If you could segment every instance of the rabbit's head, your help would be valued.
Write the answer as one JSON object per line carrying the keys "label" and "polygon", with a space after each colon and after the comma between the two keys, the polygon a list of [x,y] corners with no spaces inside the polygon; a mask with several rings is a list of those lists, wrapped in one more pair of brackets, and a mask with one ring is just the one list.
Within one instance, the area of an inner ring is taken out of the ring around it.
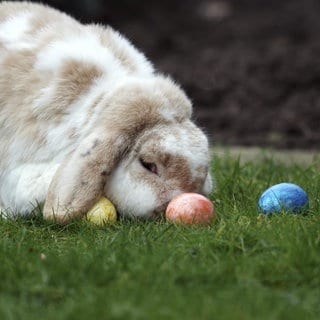
{"label": "rabbit's head", "polygon": [[152,217],[165,210],[167,204],[177,194],[185,192],[195,192],[207,194],[211,191],[212,183],[209,171],[209,150],[207,138],[201,130],[190,120],[191,114],[191,104],[181,89],[170,80],[161,76],[148,79],[128,81],[116,88],[102,101],[105,105],[94,126],[91,133],[84,139],[76,150],[69,155],[61,165],[53,180],[49,189],[44,212],[47,217],[54,217],[61,222],[66,222],[75,216],[82,216],[98,198],[103,195],[112,201],[120,214],[142,217]]}
{"label": "rabbit's head", "polygon": [[195,192],[207,194],[211,191],[212,184],[208,168],[209,157],[207,140],[201,131],[193,124],[189,120],[176,125],[160,125],[143,133],[135,143],[130,151],[119,163],[110,176],[105,186],[104,193],[116,206],[119,212],[125,215],[131,215],[143,217],[153,216],[164,211],[169,201],[175,196],[183,192]]}

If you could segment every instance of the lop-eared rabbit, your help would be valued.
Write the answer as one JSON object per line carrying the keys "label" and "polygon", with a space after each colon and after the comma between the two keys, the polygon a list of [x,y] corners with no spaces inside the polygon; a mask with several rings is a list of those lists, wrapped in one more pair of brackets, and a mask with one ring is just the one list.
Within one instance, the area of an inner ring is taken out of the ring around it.
{"label": "lop-eared rabbit", "polygon": [[119,214],[140,217],[153,217],[162,212],[173,197],[183,192],[195,192],[207,194],[211,191],[212,185],[209,169],[209,150],[206,135],[191,121],[192,109],[190,101],[180,87],[169,78],[156,72],[150,62],[127,40],[112,28],[94,24],[81,24],[66,14],[43,5],[24,2],[0,2],[0,205],[2,210],[10,214],[26,215],[32,211],[37,203],[42,205],[44,217],[60,223],[67,223],[74,218],[83,216],[102,195],[113,201]]}

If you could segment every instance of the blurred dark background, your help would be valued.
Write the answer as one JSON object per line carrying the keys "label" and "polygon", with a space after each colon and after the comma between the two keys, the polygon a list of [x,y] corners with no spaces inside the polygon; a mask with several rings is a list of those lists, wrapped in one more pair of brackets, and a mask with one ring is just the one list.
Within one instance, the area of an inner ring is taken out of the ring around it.
{"label": "blurred dark background", "polygon": [[320,0],[163,0],[159,1],[117,0],[50,0],[45,2],[74,16],[83,22],[96,22],[111,25],[130,39],[155,65],[159,71],[173,76],[183,87],[194,102],[194,116],[198,124],[204,128],[214,143],[226,145],[254,145],[291,148],[317,149],[320,144]]}

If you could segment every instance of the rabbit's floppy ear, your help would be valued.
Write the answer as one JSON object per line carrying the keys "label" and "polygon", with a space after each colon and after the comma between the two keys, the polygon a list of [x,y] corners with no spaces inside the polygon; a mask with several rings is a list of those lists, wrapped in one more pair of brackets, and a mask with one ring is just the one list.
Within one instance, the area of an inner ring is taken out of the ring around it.
{"label": "rabbit's floppy ear", "polygon": [[44,207],[44,218],[54,220],[59,223],[66,223],[74,218],[83,216],[102,194],[107,177],[111,172],[119,160],[126,149],[126,144],[123,138],[119,137],[119,135],[114,133],[103,134],[95,132],[86,137],[76,150],[67,156],[61,164],[50,184]]}

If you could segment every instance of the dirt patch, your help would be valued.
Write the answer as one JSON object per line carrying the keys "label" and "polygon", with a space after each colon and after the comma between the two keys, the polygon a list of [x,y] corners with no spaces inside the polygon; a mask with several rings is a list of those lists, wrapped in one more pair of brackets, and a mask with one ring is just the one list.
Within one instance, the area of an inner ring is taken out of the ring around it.
{"label": "dirt patch", "polygon": [[49,1],[49,3],[71,13],[83,21],[95,21],[112,25],[123,33],[149,57],[162,72],[172,75],[186,90],[193,100],[195,107],[194,115],[198,123],[206,129],[212,141],[222,144],[253,145],[293,148],[318,148],[320,140],[320,2],[316,0],[202,0],[167,0],[157,1],[117,0],[65,1]]}

